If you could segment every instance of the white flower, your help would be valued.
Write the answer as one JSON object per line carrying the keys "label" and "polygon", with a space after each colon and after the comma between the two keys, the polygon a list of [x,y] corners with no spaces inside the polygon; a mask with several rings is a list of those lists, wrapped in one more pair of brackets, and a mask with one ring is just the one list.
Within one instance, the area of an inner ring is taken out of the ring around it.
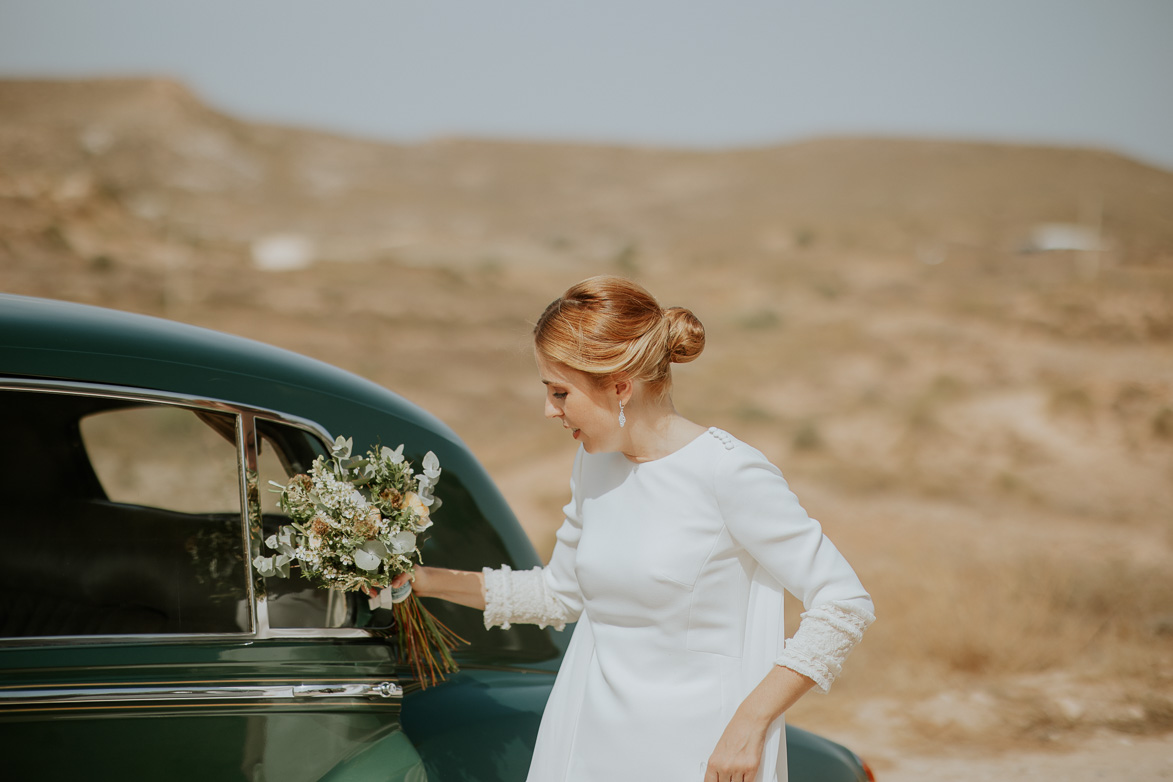
{"label": "white flower", "polygon": [[388,448],[390,447],[382,446],[380,454],[381,458],[389,461],[393,464],[400,464],[403,460],[402,452],[404,447],[401,443],[395,450]]}

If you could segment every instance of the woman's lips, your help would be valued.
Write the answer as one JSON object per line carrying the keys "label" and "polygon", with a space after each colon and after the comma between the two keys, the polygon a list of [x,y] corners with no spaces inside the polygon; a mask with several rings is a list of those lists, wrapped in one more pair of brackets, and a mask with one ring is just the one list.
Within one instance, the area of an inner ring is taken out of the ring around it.
{"label": "woman's lips", "polygon": [[577,440],[579,436],[580,432],[580,430],[578,429],[574,429],[572,433],[572,437]]}

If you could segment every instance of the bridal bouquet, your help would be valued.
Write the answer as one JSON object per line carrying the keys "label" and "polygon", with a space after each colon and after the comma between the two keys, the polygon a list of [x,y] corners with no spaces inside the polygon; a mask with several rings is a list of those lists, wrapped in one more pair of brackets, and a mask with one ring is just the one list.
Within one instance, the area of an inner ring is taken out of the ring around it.
{"label": "bridal bouquet", "polygon": [[[319,455],[307,473],[292,476],[287,485],[273,484],[280,493],[280,507],[291,521],[264,542],[276,554],[254,558],[253,565],[262,576],[288,576],[292,564],[299,568],[303,576],[323,588],[362,592],[373,598],[399,574],[410,573],[419,558],[418,536],[432,525],[431,513],[439,508],[440,500],[432,494],[441,473],[437,457],[431,451],[423,458],[418,474],[402,454],[403,446],[372,448],[363,456],[352,456],[353,439],[336,438],[329,460]],[[461,639],[418,603],[408,585],[394,592],[392,610],[397,622],[401,657],[411,664],[420,682],[434,684],[456,668],[450,652]]]}

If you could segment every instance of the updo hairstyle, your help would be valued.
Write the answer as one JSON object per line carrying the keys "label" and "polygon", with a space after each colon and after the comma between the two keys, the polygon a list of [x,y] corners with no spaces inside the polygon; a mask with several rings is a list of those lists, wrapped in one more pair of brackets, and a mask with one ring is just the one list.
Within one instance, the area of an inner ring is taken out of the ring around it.
{"label": "updo hairstyle", "polygon": [[688,363],[699,356],[705,345],[705,329],[691,311],[680,307],[663,309],[649,292],[634,282],[615,276],[596,276],[574,285],[546,308],[534,328],[535,350],[543,358],[589,374],[601,385],[616,375],[645,382],[654,397],[661,398],[669,392],[671,385],[670,363]]}

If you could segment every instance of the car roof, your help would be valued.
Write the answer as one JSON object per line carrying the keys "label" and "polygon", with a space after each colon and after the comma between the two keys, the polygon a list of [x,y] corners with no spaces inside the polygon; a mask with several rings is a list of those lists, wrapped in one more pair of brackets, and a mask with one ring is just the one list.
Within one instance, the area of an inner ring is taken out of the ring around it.
{"label": "car roof", "polygon": [[323,406],[323,398],[372,409],[459,445],[460,440],[450,428],[431,414],[378,384],[323,362],[261,342],[169,320],[83,304],[0,293],[0,371],[5,374],[137,387],[205,398],[227,400],[315,419]]}

